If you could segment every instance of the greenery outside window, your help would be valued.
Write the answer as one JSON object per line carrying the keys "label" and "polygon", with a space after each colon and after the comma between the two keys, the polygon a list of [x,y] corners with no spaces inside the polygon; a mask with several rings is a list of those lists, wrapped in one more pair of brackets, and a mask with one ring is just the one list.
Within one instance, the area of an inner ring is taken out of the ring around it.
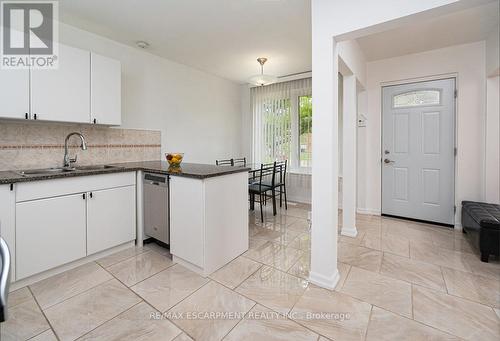
{"label": "greenery outside window", "polygon": [[311,168],[312,164],[312,96],[307,95],[305,96],[299,96],[298,99],[299,130],[299,168]]}

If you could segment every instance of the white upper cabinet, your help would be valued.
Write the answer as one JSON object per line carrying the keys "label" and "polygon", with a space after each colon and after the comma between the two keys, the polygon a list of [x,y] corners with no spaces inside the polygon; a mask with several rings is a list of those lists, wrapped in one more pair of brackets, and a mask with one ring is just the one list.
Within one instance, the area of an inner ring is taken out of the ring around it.
{"label": "white upper cabinet", "polygon": [[25,119],[29,113],[29,70],[10,70],[0,69],[0,117],[5,118],[10,118]]}
{"label": "white upper cabinet", "polygon": [[90,123],[90,52],[65,45],[59,44],[59,65],[58,69],[52,70],[31,70],[31,110],[32,118],[37,120],[67,122]]}
{"label": "white upper cabinet", "polygon": [[121,125],[121,63],[116,60],[93,53],[91,53],[91,122],[96,124],[111,125]]}
{"label": "white upper cabinet", "polygon": [[111,125],[121,125],[121,65],[120,61],[106,57],[81,49],[59,44],[58,69],[5,70],[0,70],[0,118],[21,119],[29,119],[47,121]]}

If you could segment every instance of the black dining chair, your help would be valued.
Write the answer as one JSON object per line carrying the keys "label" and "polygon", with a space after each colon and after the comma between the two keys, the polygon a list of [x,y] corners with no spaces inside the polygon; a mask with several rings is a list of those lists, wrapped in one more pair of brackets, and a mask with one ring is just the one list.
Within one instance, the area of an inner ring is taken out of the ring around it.
{"label": "black dining chair", "polygon": [[282,198],[284,195],[285,208],[287,211],[287,202],[286,181],[288,161],[289,160],[283,160],[285,161],[278,161],[276,162],[277,168],[278,173],[279,171],[279,177],[276,182],[275,186],[277,187],[279,191],[280,201],[280,207],[282,207]]}
{"label": "black dining chair", "polygon": [[274,162],[276,163],[276,173],[274,185],[272,185],[268,179],[263,183],[267,186],[273,186],[276,191],[279,193],[280,207],[282,207],[283,197],[284,196],[285,205],[285,209],[287,209],[287,203],[286,180],[286,175],[288,160]]}
{"label": "black dining chair", "polygon": [[233,166],[241,166],[245,167],[246,165],[246,157],[242,157],[244,158],[237,158],[233,159]]}
{"label": "black dining chair", "polygon": [[219,166],[224,166],[222,165],[229,166],[234,166],[234,159],[219,159],[221,160],[216,160],[216,165]]}
{"label": "black dining chair", "polygon": [[[260,206],[261,220],[263,223],[263,203],[267,202],[267,200],[271,199],[273,203],[273,215],[276,215],[276,206],[275,185],[274,187],[276,176],[276,163],[269,165],[261,164],[260,170],[256,171],[256,177],[259,181],[254,183],[249,184],[250,206],[251,210],[254,210],[256,197],[258,197],[258,201]],[[265,184],[267,183],[271,184],[270,186]],[[269,191],[272,194],[268,194]]]}

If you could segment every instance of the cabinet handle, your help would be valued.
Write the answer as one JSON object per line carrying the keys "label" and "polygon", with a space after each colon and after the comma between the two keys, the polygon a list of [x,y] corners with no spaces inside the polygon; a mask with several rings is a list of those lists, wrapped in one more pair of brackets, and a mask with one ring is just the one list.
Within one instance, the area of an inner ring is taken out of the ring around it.
{"label": "cabinet handle", "polygon": [[83,194],[83,198],[85,201],[86,197],[86,194],[84,192]]}
{"label": "cabinet handle", "polygon": [[90,193],[90,197],[92,200],[93,196],[93,193],[91,191]]}
{"label": "cabinet handle", "polygon": [[94,125],[95,124],[97,124],[97,120],[95,117],[93,120]]}
{"label": "cabinet handle", "polygon": [[27,113],[25,113],[25,119],[29,119],[29,114]]}
{"label": "cabinet handle", "polygon": [[37,120],[37,114],[34,114],[34,120]]}

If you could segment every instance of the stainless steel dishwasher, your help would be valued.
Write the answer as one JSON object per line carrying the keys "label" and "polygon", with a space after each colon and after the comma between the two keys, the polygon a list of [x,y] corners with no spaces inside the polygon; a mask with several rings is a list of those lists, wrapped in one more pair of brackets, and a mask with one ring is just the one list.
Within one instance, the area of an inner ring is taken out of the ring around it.
{"label": "stainless steel dishwasher", "polygon": [[169,179],[168,175],[145,173],[143,182],[144,206],[144,229],[146,235],[166,244],[170,244],[169,217]]}

